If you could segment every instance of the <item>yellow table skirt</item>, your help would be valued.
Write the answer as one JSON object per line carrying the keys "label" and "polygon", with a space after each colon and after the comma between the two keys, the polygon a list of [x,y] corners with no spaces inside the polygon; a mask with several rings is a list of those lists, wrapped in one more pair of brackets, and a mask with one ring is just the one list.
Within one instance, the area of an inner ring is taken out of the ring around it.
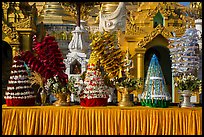
{"label": "yellow table skirt", "polygon": [[17,107],[8,107],[4,105],[2,107],[2,134],[5,135],[202,135],[202,107],[188,108],[180,108],[176,107],[164,108],[152,108],[139,106],[122,108],[117,106],[97,107],[65,106],[67,107],[45,106]]}

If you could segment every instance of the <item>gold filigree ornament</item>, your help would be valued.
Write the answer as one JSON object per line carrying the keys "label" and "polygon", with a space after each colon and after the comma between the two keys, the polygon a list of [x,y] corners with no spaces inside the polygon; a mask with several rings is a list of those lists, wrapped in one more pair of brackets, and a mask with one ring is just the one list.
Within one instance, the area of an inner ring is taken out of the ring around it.
{"label": "gold filigree ornament", "polygon": [[163,36],[167,39],[171,37],[173,37],[171,33],[171,32],[168,31],[168,30],[161,26],[161,24],[159,24],[154,30],[140,41],[136,44],[140,47],[143,47],[149,42],[154,39],[157,35],[161,34]]}
{"label": "gold filigree ornament", "polygon": [[14,31],[9,27],[7,26],[8,25],[3,22],[5,21],[2,21],[2,32],[8,36],[6,37],[9,37],[11,41],[10,42],[9,44],[12,44],[10,43],[15,44],[19,44],[19,36],[18,32]]}
{"label": "gold filigree ornament", "polygon": [[27,18],[23,19],[18,22],[12,24],[12,26],[16,28],[17,29],[28,29],[32,28],[32,29],[36,30],[36,27],[32,20],[32,17],[30,16]]}

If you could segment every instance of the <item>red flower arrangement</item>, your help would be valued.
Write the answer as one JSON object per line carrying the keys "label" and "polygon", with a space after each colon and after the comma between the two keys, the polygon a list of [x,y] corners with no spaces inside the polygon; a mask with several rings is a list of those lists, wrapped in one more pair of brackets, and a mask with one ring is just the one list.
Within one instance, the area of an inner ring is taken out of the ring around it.
{"label": "red flower arrangement", "polygon": [[55,76],[58,76],[59,80],[61,83],[61,84],[65,86],[68,80],[68,77],[66,73],[64,72],[66,68],[64,63],[63,62],[63,58],[61,52],[55,39],[53,36],[46,36],[43,40],[42,42],[37,42],[35,38],[34,41],[34,47],[33,49],[36,54],[36,57],[32,52],[28,51],[22,52],[22,58],[28,65],[31,69],[32,70],[38,72],[41,76],[45,78],[45,82],[48,81],[46,80]]}

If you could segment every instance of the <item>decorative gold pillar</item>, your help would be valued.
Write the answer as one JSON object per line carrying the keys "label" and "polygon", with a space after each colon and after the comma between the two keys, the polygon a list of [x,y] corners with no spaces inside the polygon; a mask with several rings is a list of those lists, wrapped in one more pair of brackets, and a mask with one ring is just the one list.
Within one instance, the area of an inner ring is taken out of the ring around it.
{"label": "decorative gold pillar", "polygon": [[9,7],[9,3],[7,2],[2,2],[3,16],[3,18],[6,22],[8,20],[7,15],[8,13],[7,12]]}
{"label": "decorative gold pillar", "polygon": [[12,57],[15,57],[19,51],[20,50],[19,45],[20,44],[11,44],[12,50]]}
{"label": "decorative gold pillar", "polygon": [[18,49],[14,46],[12,46],[12,56],[15,57],[17,52],[16,49]]}
{"label": "decorative gold pillar", "polygon": [[136,70],[137,78],[144,78],[144,56],[146,49],[147,48],[137,48],[135,49],[136,55],[136,68],[137,66]]}
{"label": "decorative gold pillar", "polygon": [[13,25],[18,33],[20,37],[19,42],[20,40],[21,45],[20,45],[21,47],[20,48],[21,50],[25,50],[32,51],[32,37],[33,35],[36,31],[36,25],[33,23],[32,18],[33,17],[27,17],[29,18],[22,19],[22,20],[18,22],[13,24]]}
{"label": "decorative gold pillar", "polygon": [[20,32],[20,36],[21,36],[20,40],[22,45],[20,46],[22,46],[21,49],[21,50],[25,51],[27,51],[25,50],[32,51],[32,32]]}
{"label": "decorative gold pillar", "polygon": [[[135,49],[136,55],[136,66],[135,64],[136,68],[136,78],[144,78],[144,55],[146,51],[146,48],[137,48]],[[144,86],[141,87],[141,88],[134,91],[133,93],[135,97],[134,96],[134,101],[138,102],[136,101],[138,101],[137,95],[142,93]],[[145,83],[141,84],[144,85],[144,84]]]}

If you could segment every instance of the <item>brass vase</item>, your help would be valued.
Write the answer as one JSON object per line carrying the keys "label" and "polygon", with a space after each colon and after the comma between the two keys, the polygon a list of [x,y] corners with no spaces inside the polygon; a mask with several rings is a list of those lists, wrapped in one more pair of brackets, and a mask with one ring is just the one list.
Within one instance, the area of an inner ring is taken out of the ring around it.
{"label": "brass vase", "polygon": [[70,104],[71,103],[67,101],[67,99],[68,93],[65,92],[61,93],[57,93],[53,95],[57,98],[57,101],[54,102],[53,105],[58,106],[69,106]]}
{"label": "brass vase", "polygon": [[122,94],[122,98],[120,102],[119,101],[118,106],[125,107],[130,107],[134,105],[133,102],[130,101],[130,92],[134,91],[133,90],[132,88],[120,87],[118,88],[119,92],[123,93]]}
{"label": "brass vase", "polygon": [[41,106],[45,106],[46,104],[47,94],[45,90],[45,89],[42,88],[40,94],[41,102]]}

